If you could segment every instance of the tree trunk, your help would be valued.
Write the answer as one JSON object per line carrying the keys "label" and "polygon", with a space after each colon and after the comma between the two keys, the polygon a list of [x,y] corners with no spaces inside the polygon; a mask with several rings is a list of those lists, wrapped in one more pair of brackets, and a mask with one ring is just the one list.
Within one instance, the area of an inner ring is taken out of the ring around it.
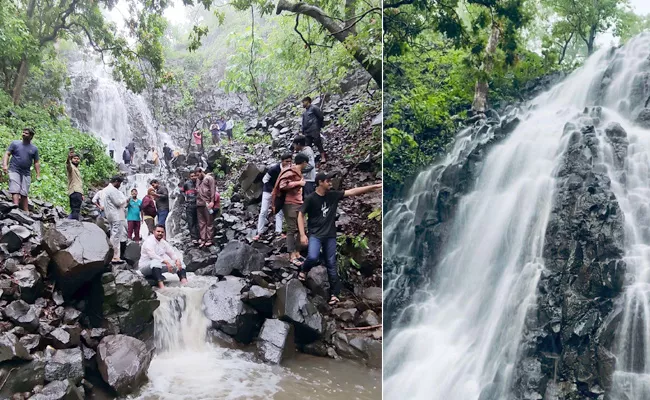
{"label": "tree trunk", "polygon": [[[345,25],[334,20],[325,14],[320,8],[304,3],[292,3],[288,0],[279,0],[276,10],[276,14],[280,14],[282,11],[286,11],[309,16],[314,19],[332,34],[332,36],[342,43],[350,36],[354,35],[350,29],[345,29]],[[382,81],[382,62],[369,61],[370,55],[357,46],[347,46],[348,51],[362,66],[372,77],[379,87],[381,87]]]}
{"label": "tree trunk", "polygon": [[20,64],[16,77],[14,81],[14,84],[12,92],[12,97],[13,103],[17,105],[19,103],[22,92],[23,87],[27,77],[29,66],[26,57],[23,57]]}
{"label": "tree trunk", "polygon": [[493,22],[491,33],[485,51],[485,57],[481,69],[483,76],[477,80],[475,87],[475,93],[472,105],[472,110],[477,113],[484,113],[487,108],[487,99],[489,87],[487,79],[493,68],[494,62],[494,57],[496,53],[497,46],[498,40],[499,42],[500,31],[497,25]]}
{"label": "tree trunk", "polygon": [[596,32],[596,27],[592,26],[589,33],[589,37],[587,43],[586,41],[587,47],[587,55],[588,57],[592,55],[594,51],[594,47]]}
{"label": "tree trunk", "polygon": [[566,53],[568,46],[573,38],[574,32],[571,32],[570,36],[569,37],[565,42],[562,48],[561,55],[558,61],[558,65],[561,65],[566,55]]}
{"label": "tree trunk", "polygon": [[346,0],[345,3],[344,10],[345,20],[345,24],[344,28],[349,30],[352,34],[357,34],[356,29],[353,24],[356,13],[356,0]]}

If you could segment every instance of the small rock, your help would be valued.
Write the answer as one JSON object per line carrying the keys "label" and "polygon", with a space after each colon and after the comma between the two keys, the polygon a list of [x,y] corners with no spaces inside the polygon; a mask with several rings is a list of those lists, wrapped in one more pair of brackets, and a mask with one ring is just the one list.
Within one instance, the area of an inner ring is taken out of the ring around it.
{"label": "small rock", "polygon": [[263,361],[275,364],[280,364],[282,360],[288,358],[294,353],[293,342],[293,327],[288,323],[274,319],[266,319],[263,325],[257,341],[257,349],[258,355]]}

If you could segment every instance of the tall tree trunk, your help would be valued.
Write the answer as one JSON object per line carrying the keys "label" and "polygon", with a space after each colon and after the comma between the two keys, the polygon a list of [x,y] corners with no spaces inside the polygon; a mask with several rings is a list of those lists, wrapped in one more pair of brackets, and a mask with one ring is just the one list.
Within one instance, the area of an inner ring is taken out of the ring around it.
{"label": "tall tree trunk", "polygon": [[18,104],[21,96],[23,87],[27,77],[29,66],[26,57],[23,57],[20,64],[14,83],[12,93],[12,99],[14,104]]}
{"label": "tall tree trunk", "polygon": [[485,57],[482,65],[481,70],[483,76],[477,80],[475,87],[475,93],[472,105],[472,110],[477,113],[485,113],[487,106],[487,99],[489,87],[487,79],[493,68],[494,62],[494,57],[496,53],[497,46],[498,40],[499,42],[500,31],[496,23],[493,23],[491,33],[485,51]]}
{"label": "tall tree trunk", "polygon": [[561,65],[566,55],[566,53],[568,46],[573,38],[574,32],[571,32],[570,36],[568,38],[563,45],[560,57],[558,61],[558,65]]}
{"label": "tall tree trunk", "polygon": [[596,33],[596,27],[592,26],[590,29],[588,40],[586,41],[587,47],[587,56],[591,56],[593,54],[594,50],[595,39]]}
{"label": "tall tree trunk", "polygon": [[[345,29],[345,24],[340,23],[326,15],[324,11],[317,7],[304,3],[293,3],[288,0],[279,0],[276,9],[276,14],[280,14],[282,11],[286,11],[309,16],[318,22],[326,29],[339,41],[343,43],[347,37],[355,35],[349,29]],[[379,87],[381,87],[382,79],[382,62],[370,61],[369,54],[361,49],[357,46],[347,46],[348,51],[372,77]]]}
{"label": "tall tree trunk", "polygon": [[356,34],[356,29],[353,24],[356,13],[356,6],[357,0],[346,0],[344,8],[345,22],[345,29],[348,29],[351,33]]}

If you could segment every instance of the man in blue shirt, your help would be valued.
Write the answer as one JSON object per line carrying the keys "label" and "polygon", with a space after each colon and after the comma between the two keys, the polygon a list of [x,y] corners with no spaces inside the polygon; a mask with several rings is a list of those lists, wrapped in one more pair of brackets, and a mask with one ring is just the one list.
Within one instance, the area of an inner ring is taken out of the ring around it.
{"label": "man in blue shirt", "polygon": [[[22,132],[22,141],[16,140],[11,142],[3,158],[3,171],[9,175],[9,191],[12,195],[14,204],[19,205],[26,212],[28,212],[28,197],[31,180],[31,167],[33,162],[36,173],[36,179],[40,180],[40,168],[39,155],[37,147],[31,143],[35,133],[32,128],[25,128]],[[10,156],[11,158],[9,166],[6,166]]]}
{"label": "man in blue shirt", "polygon": [[142,200],[137,198],[137,189],[131,189],[131,197],[127,205],[127,235],[128,239],[132,240],[139,244],[140,241],[140,230],[141,226],[142,214],[141,210]]}

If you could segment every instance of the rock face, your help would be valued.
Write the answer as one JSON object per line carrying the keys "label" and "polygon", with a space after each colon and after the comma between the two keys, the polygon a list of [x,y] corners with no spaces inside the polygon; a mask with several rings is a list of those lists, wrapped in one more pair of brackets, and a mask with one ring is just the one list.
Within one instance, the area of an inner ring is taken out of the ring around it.
{"label": "rock face", "polygon": [[324,330],[322,317],[315,305],[308,300],[306,290],[300,281],[296,279],[292,279],[284,286],[277,290],[277,297],[274,308],[273,317],[294,323],[296,330],[296,340],[300,343],[307,343],[315,340],[323,334]]}
{"label": "rock face", "polygon": [[120,395],[125,395],[131,393],[136,389],[147,379],[146,375],[152,356],[152,352],[146,347],[145,343],[135,338],[123,335],[111,335],[103,338],[97,348],[97,359],[99,370],[104,381]]}
{"label": "rock face", "polygon": [[114,320],[121,333],[133,336],[137,336],[153,323],[153,313],[158,307],[160,303],[156,298],[150,284],[139,274],[131,270],[121,270],[102,275],[104,295],[103,304],[104,314],[110,319]]}
{"label": "rock face", "polygon": [[56,267],[55,271],[59,287],[65,296],[69,296],[76,292],[81,286],[88,282],[96,275],[102,272],[105,266],[109,263],[112,256],[112,252],[105,234],[98,226],[92,223],[73,220],[61,220],[47,230],[44,236],[43,245],[50,256]]}
{"label": "rock face", "polygon": [[274,364],[280,364],[282,360],[291,356],[294,352],[293,341],[293,326],[288,323],[274,319],[266,319],[263,325],[257,340],[257,347],[258,357],[262,360]]}
{"label": "rock face", "polygon": [[[520,362],[516,387],[517,393],[538,393],[541,397],[555,385],[554,378],[571,384],[562,386],[560,397],[567,399],[594,398],[611,387],[614,359],[610,351],[614,338],[615,328],[606,322],[615,311],[614,300],[622,291],[626,267],[622,259],[624,235],[623,214],[610,187],[611,183],[604,169],[593,167],[599,163],[597,150],[598,140],[596,133],[601,110],[595,107],[576,124],[569,123],[565,127],[565,135],[570,135],[569,146],[564,156],[564,163],[558,173],[558,187],[553,209],[547,226],[544,251],[545,272],[539,281],[538,312],[530,316],[527,326],[525,352]],[[619,126],[615,144],[627,143],[624,133]]]}
{"label": "rock face", "polygon": [[245,277],[254,271],[260,271],[264,265],[264,256],[251,246],[245,243],[238,241],[230,241],[219,254],[215,267],[214,275],[223,276],[229,275],[236,271]]}
{"label": "rock face", "polygon": [[240,342],[245,343],[250,343],[259,329],[260,317],[255,309],[241,301],[241,293],[246,284],[244,279],[231,276],[227,276],[225,280],[221,281],[210,287],[203,296],[203,303],[205,307],[205,314],[208,319],[212,321],[212,326],[232,336]]}

